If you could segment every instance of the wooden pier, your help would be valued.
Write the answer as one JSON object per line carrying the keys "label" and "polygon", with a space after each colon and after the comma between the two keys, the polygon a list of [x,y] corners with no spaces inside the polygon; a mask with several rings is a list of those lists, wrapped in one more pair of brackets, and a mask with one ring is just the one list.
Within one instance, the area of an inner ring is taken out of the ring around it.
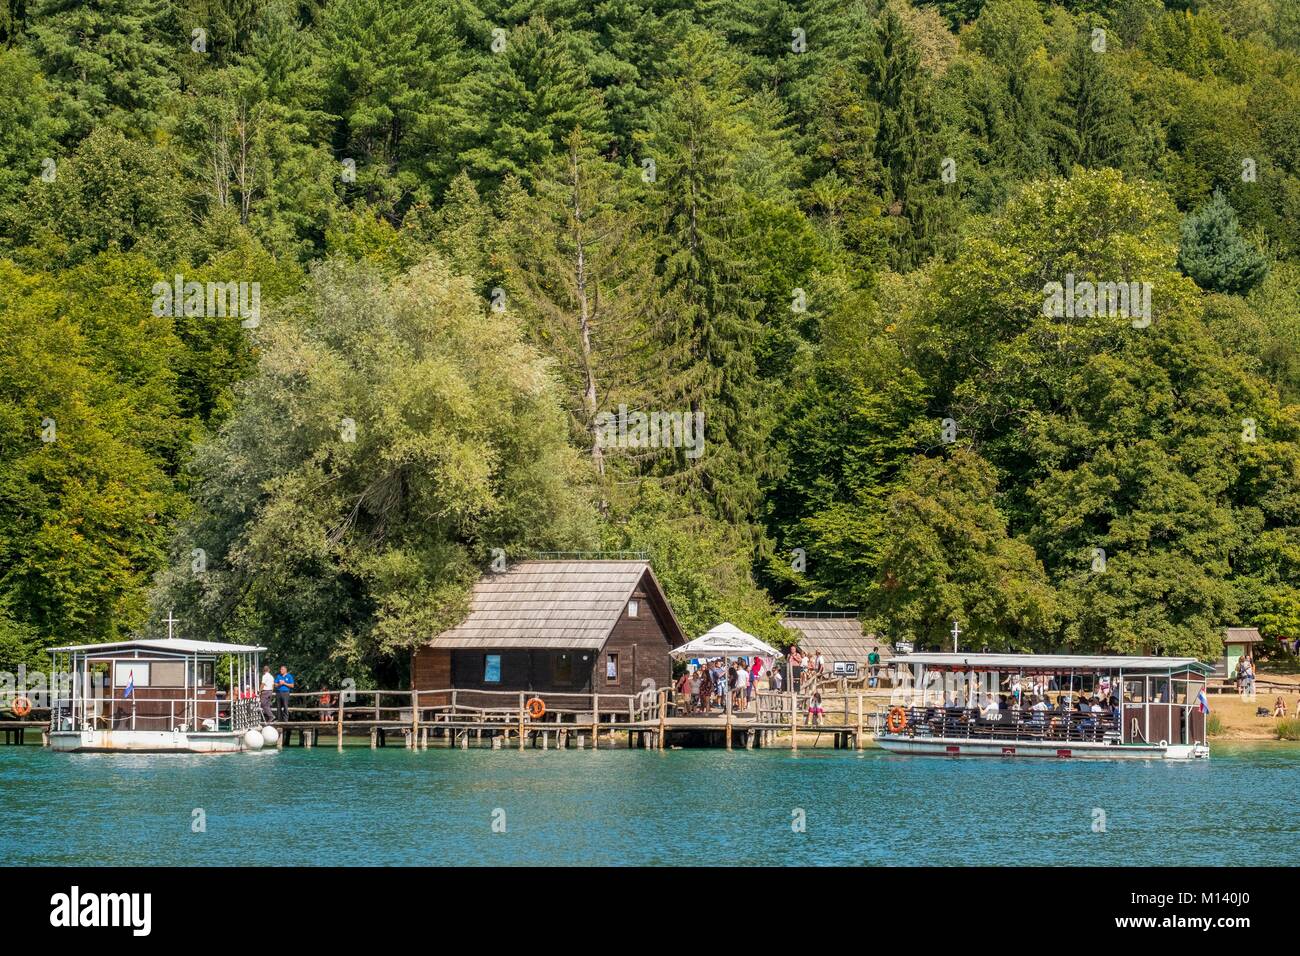
{"label": "wooden pier", "polygon": [[[746,711],[693,713],[671,691],[653,688],[636,695],[588,694],[543,694],[450,689],[421,691],[333,690],[291,694],[288,721],[274,724],[281,733],[277,746],[316,747],[326,740],[341,750],[346,737],[368,737],[372,749],[396,744],[414,749],[483,747],[493,749],[664,749],[690,746],[755,749],[782,746],[798,749],[801,735],[828,739],[836,749],[860,749],[871,734],[880,731],[885,711],[883,695],[855,694],[822,697],[825,717],[815,726],[807,718],[808,695],[759,691]],[[529,703],[540,699],[546,710],[535,717]]]}
{"label": "wooden pier", "polygon": [[[807,715],[808,695],[760,690],[743,711],[695,713],[670,690],[652,688],[635,695],[593,694],[543,694],[455,689],[414,691],[368,690],[345,688],[291,694],[287,721],[272,721],[279,733],[277,748],[333,746],[342,751],[345,739],[368,741],[370,748],[388,747],[514,750],[535,749],[676,749],[684,747],[718,747],[726,749],[799,748],[811,735],[814,747],[828,739],[835,749],[858,749],[882,727],[888,692],[823,695],[824,717],[814,726]],[[49,732],[49,708],[35,709],[22,720],[0,720],[5,745],[29,744],[28,734]]]}

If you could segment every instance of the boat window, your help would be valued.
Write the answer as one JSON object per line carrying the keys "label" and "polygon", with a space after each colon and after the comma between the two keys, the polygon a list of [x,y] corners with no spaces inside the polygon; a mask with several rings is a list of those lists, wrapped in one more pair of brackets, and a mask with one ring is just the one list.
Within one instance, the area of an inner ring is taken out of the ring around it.
{"label": "boat window", "polygon": [[150,663],[132,660],[114,662],[114,686],[119,687],[126,687],[132,684],[136,687],[150,686]]}
{"label": "boat window", "polygon": [[1150,679],[1150,687],[1151,701],[1165,703],[1169,702],[1170,698],[1170,682],[1168,677],[1154,677]]}
{"label": "boat window", "polygon": [[155,662],[152,666],[152,678],[153,686],[166,687],[182,687],[185,683],[185,665],[181,660],[174,662]]}
{"label": "boat window", "polygon": [[484,655],[484,683],[500,683],[501,679],[501,655]]}
{"label": "boat window", "polygon": [[1141,703],[1146,701],[1146,683],[1144,678],[1129,678],[1124,680],[1124,698],[1126,703]]}
{"label": "boat window", "polygon": [[1189,683],[1185,680],[1172,680],[1172,691],[1173,695],[1172,702],[1176,704],[1185,704],[1191,699],[1189,695]]}

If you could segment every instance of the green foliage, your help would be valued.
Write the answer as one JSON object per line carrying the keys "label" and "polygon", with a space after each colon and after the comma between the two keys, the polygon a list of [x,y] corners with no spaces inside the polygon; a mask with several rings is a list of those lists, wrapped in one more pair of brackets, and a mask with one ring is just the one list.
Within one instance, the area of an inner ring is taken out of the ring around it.
{"label": "green foliage", "polygon": [[1236,214],[1221,191],[1216,190],[1211,199],[1184,220],[1182,227],[1182,243],[1179,253],[1179,267],[1203,288],[1210,291],[1244,293],[1256,286],[1267,274],[1269,264],[1263,254],[1249,243],[1241,233]]}
{"label": "green foliage", "polygon": [[1277,719],[1275,727],[1275,735],[1277,739],[1295,741],[1300,739],[1300,719],[1294,718],[1287,719]]}
{"label": "green foliage", "polygon": [[[581,495],[581,474],[543,361],[522,340],[517,319],[491,311],[465,277],[454,276],[440,260],[431,259],[392,279],[363,263],[330,262],[314,268],[308,288],[267,322],[257,371],[241,390],[240,403],[217,437],[200,449],[195,465],[197,511],[176,540],[176,561],[163,583],[156,607],[190,607],[191,628],[266,644],[282,657],[297,661],[308,682],[338,678],[359,668],[387,670],[398,655],[453,623],[463,612],[467,587],[498,547],[509,553],[589,547],[595,530]],[[192,551],[206,552],[206,571],[193,574]]]}
{"label": "green foliage", "polygon": [[997,650],[1030,650],[1054,626],[1055,595],[1031,547],[1008,536],[1005,519],[994,505],[995,476],[992,468],[973,453],[960,449],[947,458],[918,458],[903,475],[884,505],[878,578],[867,597],[867,607],[891,637],[940,647],[952,621],[965,622],[967,644]]}
{"label": "green foliage", "polygon": [[[780,641],[773,604],[863,611],[883,634],[942,644],[955,616],[971,646],[1213,654],[1221,626],[1253,623],[1272,639],[1300,633],[1300,259],[1300,13],[1290,0],[622,0],[592,3],[399,0],[27,0],[0,11],[0,663],[30,661],[44,642],[122,636],[146,625],[145,587],[164,566],[153,607],[178,606],[195,634],[264,640],[305,665],[310,681],[350,672],[397,677],[410,644],[454,618],[490,547],[590,546],[647,549],[689,633],[728,620]],[[256,330],[219,317],[153,315],[151,286],[180,274],[188,280],[259,283],[264,320]],[[592,423],[625,403],[632,410],[703,414],[704,450],[596,447]],[[1077,281],[1149,283],[1153,316],[1044,314],[1045,284]],[[195,547],[208,553],[207,577],[189,575]],[[342,417],[359,424],[356,443],[337,439]],[[40,440],[45,417],[57,420],[58,441]]]}
{"label": "green foliage", "polygon": [[160,0],[31,0],[26,13],[31,49],[55,92],[55,109],[72,141],[83,137],[103,121],[127,130],[144,133],[155,130],[162,120],[162,113],[178,82],[170,64],[181,57],[191,56],[189,31],[182,34],[169,17],[168,4]]}

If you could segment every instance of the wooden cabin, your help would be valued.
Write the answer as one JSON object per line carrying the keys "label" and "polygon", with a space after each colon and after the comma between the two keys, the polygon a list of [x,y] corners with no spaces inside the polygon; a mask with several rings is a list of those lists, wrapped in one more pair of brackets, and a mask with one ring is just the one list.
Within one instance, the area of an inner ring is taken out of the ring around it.
{"label": "wooden cabin", "polygon": [[[647,560],[528,560],[481,578],[472,592],[469,614],[459,625],[440,634],[414,652],[411,669],[413,690],[487,691],[475,706],[491,706],[502,701],[501,692],[567,694],[635,694],[648,685],[669,687],[673,675],[669,650],[685,642],[685,636]],[[457,694],[462,703],[477,695]]]}

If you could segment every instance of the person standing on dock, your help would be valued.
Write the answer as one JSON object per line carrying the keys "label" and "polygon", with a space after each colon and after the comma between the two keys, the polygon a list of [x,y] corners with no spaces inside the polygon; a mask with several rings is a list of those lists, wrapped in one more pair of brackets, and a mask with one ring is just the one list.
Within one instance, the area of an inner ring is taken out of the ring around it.
{"label": "person standing on dock", "polygon": [[277,704],[276,711],[278,720],[287,722],[289,718],[288,711],[289,697],[295,686],[294,676],[288,672],[287,666],[281,664],[280,672],[275,681],[277,696]]}
{"label": "person standing on dock", "polygon": [[275,681],[269,667],[264,665],[260,680],[260,706],[263,717],[268,723],[273,721],[272,702],[275,685]]}

